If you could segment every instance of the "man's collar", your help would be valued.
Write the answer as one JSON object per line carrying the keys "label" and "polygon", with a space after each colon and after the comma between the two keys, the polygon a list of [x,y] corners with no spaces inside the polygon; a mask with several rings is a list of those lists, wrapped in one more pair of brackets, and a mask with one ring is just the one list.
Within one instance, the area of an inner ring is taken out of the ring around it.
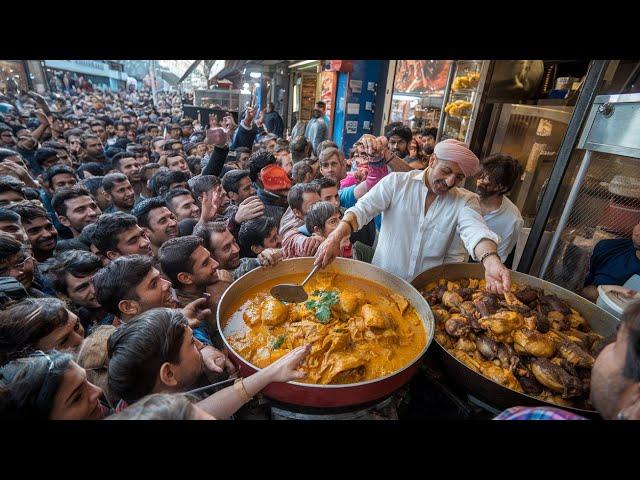
{"label": "man's collar", "polygon": [[423,170],[420,170],[415,173],[412,177],[413,180],[421,180],[428,188],[428,183],[426,175],[427,171],[427,169]]}

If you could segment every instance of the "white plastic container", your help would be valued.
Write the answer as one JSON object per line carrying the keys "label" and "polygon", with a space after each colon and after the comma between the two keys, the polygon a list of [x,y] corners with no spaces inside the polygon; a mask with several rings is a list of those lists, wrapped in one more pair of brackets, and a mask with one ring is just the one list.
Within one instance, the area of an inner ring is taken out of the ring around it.
{"label": "white plastic container", "polygon": [[629,298],[625,297],[619,292],[614,290],[612,292],[611,288],[616,286],[606,285],[597,286],[599,295],[596,304],[601,308],[610,313],[620,320],[622,317],[624,309],[631,300]]}

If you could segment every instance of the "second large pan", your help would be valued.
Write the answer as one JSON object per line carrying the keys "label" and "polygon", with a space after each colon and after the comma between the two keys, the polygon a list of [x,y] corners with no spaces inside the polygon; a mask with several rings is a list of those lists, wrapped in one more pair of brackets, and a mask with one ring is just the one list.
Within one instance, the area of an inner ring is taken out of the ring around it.
{"label": "second large pan", "polygon": [[[442,361],[442,365],[448,378],[461,386],[470,393],[491,404],[504,409],[516,406],[531,406],[542,405],[555,407],[559,406],[513,390],[492,381],[469,368],[440,345],[435,338],[432,344],[433,353]],[[512,281],[522,284],[543,289],[548,294],[553,294],[564,300],[581,313],[588,322],[593,331],[606,337],[615,332],[618,322],[616,318],[587,300],[572,292],[554,284],[526,274],[511,271]],[[444,278],[452,281],[465,277],[484,279],[484,268],[481,264],[456,263],[442,265],[426,270],[414,278],[411,283],[416,289],[420,290],[431,282]],[[561,407],[579,415],[592,417],[597,416],[597,412],[589,410]]]}

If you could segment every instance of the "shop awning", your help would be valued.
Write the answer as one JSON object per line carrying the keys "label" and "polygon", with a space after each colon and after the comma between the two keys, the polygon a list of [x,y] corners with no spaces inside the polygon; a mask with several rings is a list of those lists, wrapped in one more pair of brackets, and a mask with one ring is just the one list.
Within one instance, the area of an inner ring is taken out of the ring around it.
{"label": "shop awning", "polygon": [[184,81],[195,69],[202,61],[203,60],[195,60],[180,78],[177,83],[179,84],[180,83]]}
{"label": "shop awning", "polygon": [[175,74],[167,70],[162,70],[158,69],[157,74],[164,80],[171,85],[177,85],[179,82],[179,77]]}
{"label": "shop awning", "polygon": [[236,73],[246,65],[251,60],[225,60],[223,68],[210,77],[209,80],[217,79],[221,79],[232,75]]}

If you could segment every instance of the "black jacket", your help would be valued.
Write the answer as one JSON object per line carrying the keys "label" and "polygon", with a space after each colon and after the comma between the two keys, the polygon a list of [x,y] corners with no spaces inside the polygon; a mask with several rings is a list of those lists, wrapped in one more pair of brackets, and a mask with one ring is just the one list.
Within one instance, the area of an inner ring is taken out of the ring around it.
{"label": "black jacket", "polygon": [[284,123],[281,117],[277,111],[273,111],[265,113],[264,118],[264,125],[267,132],[277,135],[278,137],[282,137],[284,132]]}

